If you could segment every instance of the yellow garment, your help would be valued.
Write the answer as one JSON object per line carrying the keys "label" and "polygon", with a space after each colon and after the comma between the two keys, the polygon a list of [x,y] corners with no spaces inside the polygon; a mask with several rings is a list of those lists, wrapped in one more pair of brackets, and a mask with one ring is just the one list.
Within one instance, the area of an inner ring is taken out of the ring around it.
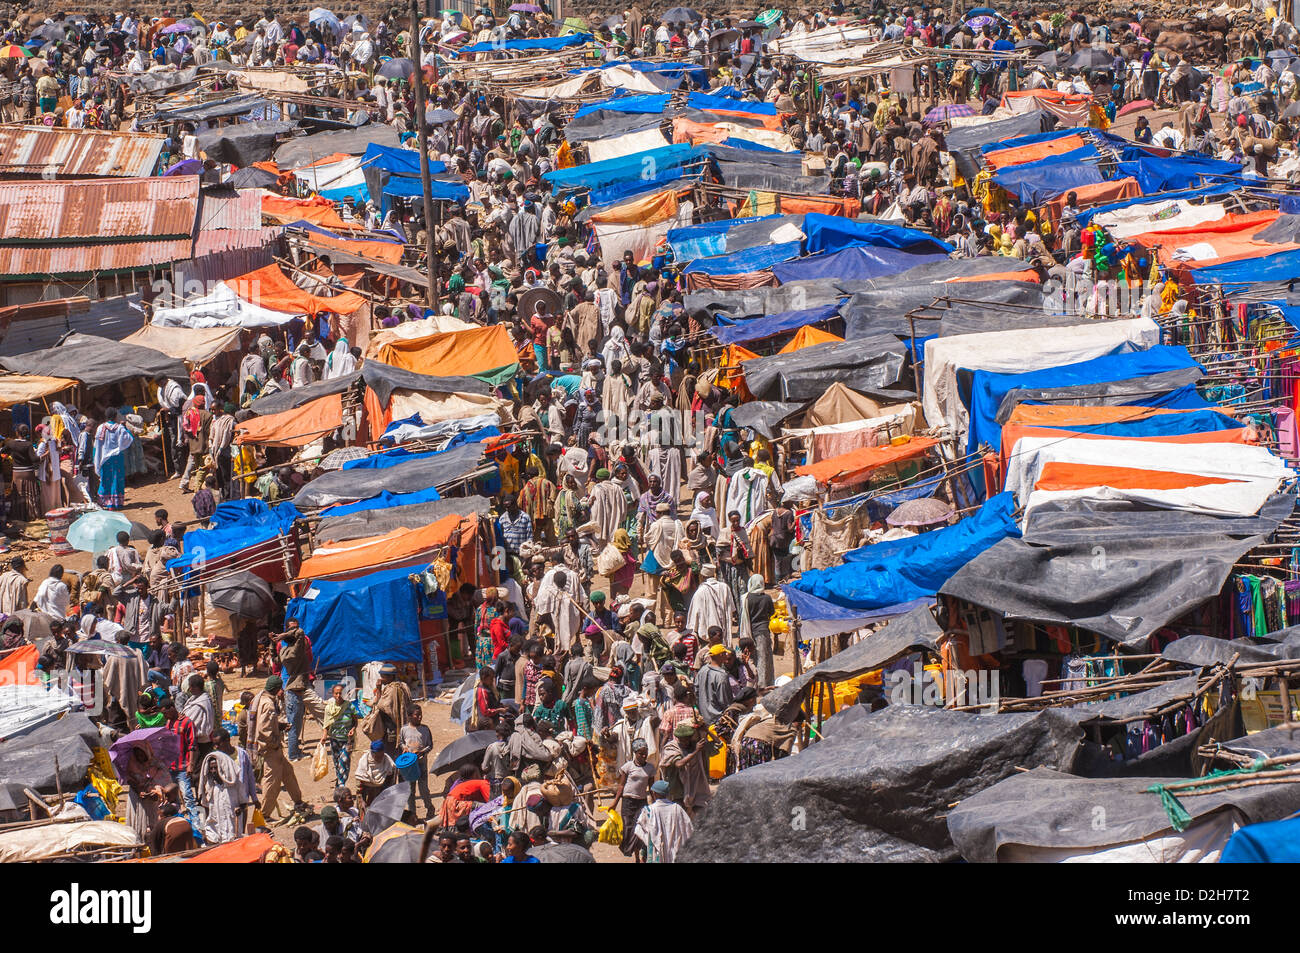
{"label": "yellow garment", "polygon": [[1177,283],[1172,279],[1168,279],[1161,291],[1161,308],[1160,313],[1164,314],[1171,311],[1179,296],[1179,289]]}
{"label": "yellow garment", "polygon": [[91,765],[87,770],[89,780],[112,815],[111,820],[124,822],[124,818],[117,813],[117,804],[123,789],[118,780],[107,749],[101,746],[94,749]]}
{"label": "yellow garment", "polygon": [[232,447],[232,465],[233,475],[237,478],[243,478],[245,483],[251,486],[256,480],[256,472],[257,467],[255,454],[250,444],[239,445],[237,450]]}
{"label": "yellow garment", "polygon": [[520,469],[517,461],[512,455],[508,455],[500,464],[501,492],[505,494],[517,494],[520,489],[519,475]]}

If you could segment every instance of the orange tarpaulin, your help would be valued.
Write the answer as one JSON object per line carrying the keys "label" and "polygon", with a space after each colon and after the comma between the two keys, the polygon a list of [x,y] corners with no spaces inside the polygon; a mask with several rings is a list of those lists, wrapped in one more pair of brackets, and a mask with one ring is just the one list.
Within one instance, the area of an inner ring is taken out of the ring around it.
{"label": "orange tarpaulin", "polygon": [[1093,405],[1038,405],[1022,403],[1016,405],[1007,421],[1008,425],[1018,424],[1069,429],[1071,425],[1091,425],[1142,420],[1159,415],[1196,412],[1196,409],[1179,409],[1157,408],[1128,405],[1101,406]]}
{"label": "orange tarpaulin", "polygon": [[381,362],[417,373],[439,376],[469,376],[480,375],[517,364],[519,356],[504,325],[500,324],[408,340],[395,340],[384,346],[379,356]]}
{"label": "orange tarpaulin", "polygon": [[679,195],[690,190],[670,190],[651,194],[642,198],[625,202],[604,211],[593,214],[590,219],[594,223],[610,224],[647,225],[659,223],[677,215]]}
{"label": "orange tarpaulin", "polygon": [[714,144],[720,144],[731,135],[729,131],[710,124],[679,117],[673,119],[673,143],[687,143],[695,145],[703,143]]}
{"label": "orange tarpaulin", "polygon": [[1078,133],[1052,140],[987,152],[983,157],[986,163],[995,170],[1039,160],[1050,156],[1064,154],[1082,147],[1086,143]]}
{"label": "orange tarpaulin", "polygon": [[183,860],[182,863],[260,863],[268,851],[276,847],[276,842],[270,833],[256,833],[222,844]]}
{"label": "orange tarpaulin", "polygon": [[1008,280],[1038,283],[1040,279],[1037,273],[1032,268],[1019,271],[1012,271],[963,276],[947,279],[945,283],[981,282],[987,281]]}
{"label": "orange tarpaulin", "polygon": [[789,353],[818,344],[832,342],[843,342],[844,339],[828,332],[810,325],[805,325],[798,330],[793,338],[784,347],[780,349],[779,353]]}
{"label": "orange tarpaulin", "polygon": [[800,197],[780,196],[781,213],[786,214],[798,214],[817,213],[852,218],[856,218],[861,210],[861,203],[859,199],[851,197],[838,198],[827,196],[806,196]]}
{"label": "orange tarpaulin", "polygon": [[1134,441],[1183,444],[1222,443],[1240,444],[1249,442],[1246,437],[1253,432],[1245,427],[1226,430],[1206,431],[1188,434],[1177,434],[1153,436],[1124,436],[1077,432],[1066,428],[1037,427],[1018,424],[1007,424],[1002,431],[1002,454],[1004,460],[1009,459],[1017,441],[1024,437],[1044,436],[1049,437],[1079,439],[1130,440]]}
{"label": "orange tarpaulin", "polygon": [[397,243],[340,239],[318,233],[311,233],[310,240],[312,244],[334,248],[364,257],[392,264],[398,264],[402,258],[404,245]]}
{"label": "orange tarpaulin", "polygon": [[[1181,268],[1196,268],[1268,255],[1300,248],[1300,244],[1256,241],[1253,236],[1275,223],[1280,213],[1276,208],[1252,213],[1230,213],[1215,221],[1158,232],[1147,232],[1132,236],[1131,241],[1147,247],[1155,247],[1158,258],[1168,266]],[[1175,257],[1177,250],[1197,244],[1208,244],[1217,254],[1212,258],[1202,258],[1192,261]]]}
{"label": "orange tarpaulin", "polygon": [[25,645],[0,658],[0,684],[19,685],[29,685],[38,684],[40,680],[36,673],[39,657],[39,653],[35,645]]}
{"label": "orange tarpaulin", "polygon": [[281,224],[291,224],[297,221],[306,221],[326,228],[351,230],[360,226],[344,222],[340,217],[331,202],[319,196],[312,199],[298,199],[280,196],[265,195],[262,200],[262,214],[275,219]]}
{"label": "orange tarpaulin", "polygon": [[1236,480],[1202,475],[1121,467],[1058,462],[1049,462],[1044,466],[1035,486],[1036,490],[1053,491],[1069,490],[1105,486],[1118,489],[1166,490],[1242,482]]}
{"label": "orange tarpaulin", "polygon": [[464,516],[449,514],[436,522],[418,529],[397,529],[387,534],[350,541],[345,548],[310,557],[301,566],[299,574],[300,579],[317,579],[386,567],[395,567],[405,562],[414,563],[426,558],[429,551],[446,544],[459,529]]}
{"label": "orange tarpaulin", "polygon": [[342,426],[342,394],[331,394],[284,412],[254,418],[236,425],[235,440],[239,444],[250,443],[268,446],[289,447],[301,447],[322,436]]}
{"label": "orange tarpaulin", "polygon": [[1142,192],[1136,180],[1130,176],[1122,179],[1075,187],[1047,202],[1044,208],[1054,226],[1059,221],[1067,195],[1072,191],[1076,196],[1078,209],[1085,209],[1098,205],[1121,201],[1130,198],[1140,196]]}
{"label": "orange tarpaulin", "polygon": [[861,448],[818,462],[797,467],[796,475],[812,475],[818,483],[844,485],[862,481],[874,470],[882,466],[897,463],[921,455],[938,443],[934,438],[916,437],[903,444]]}
{"label": "orange tarpaulin", "polygon": [[716,116],[741,119],[751,123],[757,121],[766,129],[770,131],[782,131],[782,115],[757,115],[749,112],[716,109],[704,110],[705,111]]}
{"label": "orange tarpaulin", "polygon": [[323,312],[332,312],[342,314],[352,314],[364,305],[364,299],[350,291],[327,297],[315,295],[296,286],[277,264],[272,264],[235,278],[226,279],[226,283],[242,298],[262,307],[281,312],[314,315]]}

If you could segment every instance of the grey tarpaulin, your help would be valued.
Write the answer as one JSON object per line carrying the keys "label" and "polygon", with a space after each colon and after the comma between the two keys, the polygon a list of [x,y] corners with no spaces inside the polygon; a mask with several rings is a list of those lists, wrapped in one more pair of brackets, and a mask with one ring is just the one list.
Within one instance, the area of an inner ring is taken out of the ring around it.
{"label": "grey tarpaulin", "polygon": [[134,92],[157,95],[163,92],[176,90],[195,81],[198,70],[197,66],[182,70],[156,73],[148,72],[136,74],[129,73],[121,74],[116,80],[124,84]]}
{"label": "grey tarpaulin", "polygon": [[787,224],[792,224],[802,230],[804,215],[781,215],[765,218],[757,221],[731,227],[726,233],[726,253],[730,254],[741,250],[772,243],[771,232]]}
{"label": "grey tarpaulin", "polygon": [[738,428],[750,428],[769,440],[774,439],[779,435],[780,424],[789,417],[806,406],[808,401],[785,402],[777,401],[748,401],[737,406],[732,413],[732,420]]}
{"label": "grey tarpaulin", "polygon": [[1271,225],[1254,234],[1253,240],[1278,244],[1293,243],[1300,241],[1300,215],[1290,214],[1281,214]]}
{"label": "grey tarpaulin", "polygon": [[25,809],[27,801],[21,789],[25,786],[42,793],[53,793],[56,789],[54,764],[57,757],[59,768],[58,783],[65,792],[80,790],[92,758],[93,748],[101,745],[99,732],[86,715],[78,712],[70,712],[60,719],[40,726],[25,734],[0,742],[0,811]]}
{"label": "grey tarpaulin", "polygon": [[1224,742],[1219,746],[1224,750],[1254,758],[1273,758],[1300,753],[1300,733],[1293,728],[1279,726],[1260,731],[1245,737]]}
{"label": "grey tarpaulin", "polygon": [[820,397],[830,384],[838,381],[858,391],[886,389],[898,382],[904,364],[905,346],[891,335],[880,335],[859,340],[818,344],[786,354],[780,354],[744,361],[741,365],[747,387],[756,398],[766,400],[805,401]]}
{"label": "grey tarpaulin", "polygon": [[[1166,645],[1161,654],[1165,660],[1200,668],[1210,667],[1219,664],[1227,664],[1236,654],[1242,663],[1276,661],[1300,658],[1300,632],[1292,630],[1277,642],[1261,642],[1251,638],[1229,640],[1200,634],[1189,634]],[[1283,636],[1282,632],[1270,637]]]}
{"label": "grey tarpaulin", "polygon": [[227,97],[218,101],[206,102],[195,105],[188,105],[166,110],[158,110],[155,115],[155,120],[166,122],[200,122],[243,115],[267,105],[267,100],[257,93],[247,93]]}
{"label": "grey tarpaulin", "polygon": [[682,302],[688,313],[705,312],[710,315],[721,314],[734,318],[744,318],[812,308],[834,303],[851,291],[843,286],[847,283],[826,279],[813,279],[804,281],[791,282],[776,288],[765,288],[738,290],[724,290],[710,289],[687,293]]}
{"label": "grey tarpaulin", "polygon": [[720,170],[724,185],[732,188],[765,191],[778,191],[802,195],[817,196],[825,195],[829,187],[827,179],[820,177],[788,174],[777,169],[747,169],[735,163],[728,163]]}
{"label": "grey tarpaulin", "polygon": [[371,510],[364,510],[339,516],[322,519],[316,531],[316,538],[321,541],[342,541],[382,535],[400,528],[410,529],[429,525],[452,513],[464,516],[487,514],[491,502],[482,496],[465,497],[453,497],[422,503]]}
{"label": "grey tarpaulin", "polygon": [[[906,314],[914,309],[926,307],[939,298],[950,296],[983,303],[986,311],[996,311],[996,305],[1037,305],[1041,297],[1040,287],[1036,283],[1004,280],[963,282],[956,285],[927,282],[899,282],[891,286],[888,279],[877,279],[878,289],[854,293],[841,309],[846,339],[851,340],[886,333],[909,338],[913,330]],[[1008,309],[1003,313],[1024,319],[1021,327],[1043,326],[1052,323],[1045,312],[1024,312],[1017,309]],[[932,320],[917,319],[915,328],[918,338],[941,332]],[[1080,320],[1076,317],[1060,324],[1077,324]],[[960,309],[972,307],[964,303],[953,307]],[[995,325],[987,330],[1001,329]]]}
{"label": "grey tarpaulin", "polygon": [[326,473],[307,484],[295,496],[293,502],[301,510],[318,508],[339,502],[369,499],[386,490],[396,495],[448,484],[474,470],[482,457],[483,449],[479,443],[464,445],[430,456],[379,469],[359,468]]}
{"label": "grey tarpaulin", "polygon": [[879,668],[910,652],[923,649],[934,650],[942,632],[929,606],[924,606],[891,620],[880,629],[799,675],[763,698],[763,705],[781,721],[791,722],[798,713],[814,681],[836,682],[856,677]]}
{"label": "grey tarpaulin", "polygon": [[597,111],[575,119],[565,126],[564,134],[567,140],[574,143],[621,136],[636,132],[661,127],[663,120],[661,116],[652,114],[635,114],[617,113],[604,110]]}
{"label": "grey tarpaulin", "polygon": [[1198,367],[1180,368],[1134,378],[1056,388],[1014,388],[1003,395],[995,418],[1004,425],[1019,404],[1027,402],[1080,406],[1086,405],[1125,406],[1137,403],[1140,399],[1167,393],[1188,384],[1194,384],[1204,376],[1204,368]]}
{"label": "grey tarpaulin", "polygon": [[80,381],[88,387],[102,387],[137,377],[153,377],[163,374],[187,381],[189,373],[184,361],[149,348],[91,335],[71,334],[57,347],[0,358],[0,367],[15,373],[42,375],[53,373]]}
{"label": "grey tarpaulin", "polygon": [[365,153],[369,144],[374,143],[387,147],[399,147],[399,134],[395,127],[384,124],[369,123],[358,128],[329,131],[290,140],[276,149],[274,159],[281,169],[290,169],[305,165],[335,153],[358,155]]}
{"label": "grey tarpaulin", "polygon": [[361,371],[356,371],[351,374],[319,381],[303,386],[257,398],[249,404],[248,409],[259,415],[270,415],[290,410],[322,397],[344,392],[361,378]]}
{"label": "grey tarpaulin", "polygon": [[951,130],[945,134],[945,142],[963,179],[973,180],[979,171],[978,158],[980,154],[979,147],[986,144],[1004,141],[1023,136],[1036,134],[1054,129],[1057,124],[1057,117],[1045,111],[1038,110],[1025,114],[978,125],[961,127]]}
{"label": "grey tarpaulin", "polygon": [[[978,714],[934,708],[893,706],[844,720],[833,732],[797,755],[747,769],[724,779],[678,861],[688,862],[945,862],[959,857],[943,819],[951,802],[964,800],[1012,775],[1019,768],[1046,766],[1069,771],[1079,751],[1083,732],[1070,712],[1052,709],[1032,713]],[[791,824],[796,815],[804,823]]]}
{"label": "grey tarpaulin", "polygon": [[240,123],[206,130],[198,134],[196,147],[209,158],[219,162],[243,167],[269,159],[274,151],[278,138],[291,132],[295,128],[293,123],[278,121],[261,121]]}
{"label": "grey tarpaulin", "polygon": [[1243,518],[1217,517],[1176,510],[1142,509],[1126,501],[1072,501],[1041,505],[1032,512],[1021,539],[1004,539],[972,560],[945,583],[939,592],[1019,618],[1045,623],[1070,624],[1104,635],[1129,648],[1138,648],[1152,634],[1220,591],[1236,561],[1273,531],[1294,508],[1294,495],[1280,494],[1265,504],[1258,516]]}
{"label": "grey tarpaulin", "polygon": [[[952,839],[967,862],[997,863],[999,850],[1009,845],[1077,850],[1082,854],[1174,833],[1160,796],[1146,789],[1169,780],[1158,778],[1087,779],[1041,767],[1013,776],[965,800],[949,812],[947,822]],[[1259,786],[1180,799],[1196,823],[1224,811],[1236,811],[1244,824],[1279,819],[1300,809],[1300,783]],[[1105,806],[1105,824],[1094,823],[1097,805]]]}
{"label": "grey tarpaulin", "polygon": [[477,378],[465,376],[437,376],[421,374],[370,359],[363,363],[360,371],[362,378],[368,387],[373,390],[383,406],[387,406],[395,389],[410,389],[428,393],[464,393],[482,395],[489,394],[489,385]]}

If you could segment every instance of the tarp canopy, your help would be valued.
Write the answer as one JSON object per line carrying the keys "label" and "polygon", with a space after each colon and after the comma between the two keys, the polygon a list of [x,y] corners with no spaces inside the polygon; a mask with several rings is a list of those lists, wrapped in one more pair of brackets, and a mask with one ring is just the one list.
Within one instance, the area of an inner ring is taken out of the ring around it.
{"label": "tarp canopy", "polygon": [[819,484],[830,486],[849,486],[865,482],[876,469],[921,456],[935,447],[939,442],[933,438],[916,437],[900,445],[887,444],[879,446],[861,447],[817,462],[796,467],[796,475],[814,477]]}
{"label": "tarp canopy", "polygon": [[983,443],[996,449],[1000,444],[1000,426],[997,419],[1003,398],[1012,390],[1071,386],[1075,385],[1128,379],[1171,370],[1202,368],[1184,347],[1158,346],[1142,351],[1105,355],[1085,361],[1045,368],[1025,373],[999,373],[977,369],[970,374],[968,387],[959,379],[969,414],[967,450],[972,452]]}
{"label": "tarp canopy", "polygon": [[889,621],[881,628],[773,690],[763,698],[763,706],[781,722],[793,722],[812,687],[817,682],[833,683],[850,679],[880,668],[903,655],[920,650],[935,651],[943,631],[936,621],[931,606],[927,604]]}
{"label": "tarp canopy", "polygon": [[727,344],[758,340],[780,334],[809,325],[820,324],[837,317],[839,306],[837,302],[820,307],[774,314],[767,317],[711,328],[710,333],[722,343]]}
{"label": "tarp canopy", "polygon": [[[455,497],[369,508],[339,515],[332,515],[333,509],[325,511],[315,534],[318,541],[345,541],[385,535],[403,527],[422,526],[438,522],[449,514],[466,515],[487,515],[491,501],[479,496]],[[383,494],[387,501],[401,500],[404,496]]]}
{"label": "tarp canopy", "polygon": [[[1004,459],[1009,459],[1016,442],[1022,437],[1049,435],[1064,438],[1072,435],[1097,438],[1114,437],[1133,439],[1185,438],[1191,442],[1202,440],[1206,442],[1245,442],[1245,435],[1221,436],[1225,431],[1244,431],[1245,424],[1214,409],[1177,409],[1122,406],[1117,408],[1098,407],[1087,410],[1120,410],[1121,414],[1110,420],[1094,423],[1075,423],[1059,427],[1010,423],[1002,427],[1000,449]],[[1018,405],[1017,410],[1072,410],[1076,408],[1047,405]]]}
{"label": "tarp canopy", "polygon": [[[1027,521],[1023,538],[1008,536],[968,562],[941,587],[941,592],[1018,618],[1051,624],[1074,625],[1107,637],[1132,650],[1147,645],[1147,637],[1218,594],[1236,562],[1271,533],[1294,510],[1295,496],[1280,493],[1255,517],[1223,517],[1172,509],[1146,509],[1128,501],[1063,500],[1039,506]],[[1098,563],[1097,546],[1102,548],[1104,562]]]}
{"label": "tarp canopy", "polygon": [[470,376],[497,385],[513,376],[518,367],[518,354],[504,325],[491,326],[415,339],[391,341],[381,350],[379,357],[382,362],[395,368],[429,376],[436,374]]}
{"label": "tarp canopy", "polygon": [[277,141],[295,128],[294,123],[278,121],[256,121],[235,123],[206,130],[199,133],[197,139],[197,149],[218,163],[246,167],[271,158],[275,150]]}
{"label": "tarp canopy", "polygon": [[447,544],[460,528],[464,518],[452,512],[434,523],[417,527],[402,527],[380,536],[359,538],[327,547],[318,546],[314,555],[303,562],[300,571],[300,578],[318,579],[333,576],[349,575],[368,570],[410,565],[423,560],[427,562],[431,551]]}
{"label": "tarp canopy", "polygon": [[150,348],[172,357],[184,360],[196,366],[206,365],[222,352],[238,348],[239,330],[220,328],[175,328],[149,324],[123,339],[123,343]]}
{"label": "tarp canopy", "polygon": [[1246,285],[1259,282],[1285,282],[1300,274],[1300,250],[1290,250],[1245,260],[1213,265],[1191,270],[1192,279],[1197,285],[1218,284],[1229,286]]}
{"label": "tarp canopy", "polygon": [[167,568],[185,572],[197,561],[201,570],[203,564],[262,544],[291,532],[294,523],[304,515],[290,502],[283,502],[269,508],[261,499],[227,500],[219,505],[210,522],[209,529],[192,529],[184,535],[184,553],[166,563]]}
{"label": "tarp canopy", "polygon": [[349,290],[330,295],[317,295],[298,287],[284,272],[278,264],[272,264],[225,281],[242,299],[273,310],[296,314],[314,315],[324,312],[343,314],[352,314],[365,304],[365,299]]}
{"label": "tarp canopy", "polygon": [[398,129],[385,123],[368,123],[357,128],[326,131],[293,139],[285,143],[275,150],[274,160],[281,169],[294,169],[335,153],[344,153],[350,155],[363,155],[371,143],[395,148],[400,145]]}
{"label": "tarp canopy", "polygon": [[[1150,155],[1140,155],[1132,149],[1125,151],[1125,158],[1130,161],[1120,161],[1117,165],[1117,175],[1134,177],[1145,194],[1149,195],[1202,186],[1204,177],[1212,178],[1227,176],[1240,177],[1242,168],[1239,164],[1202,156],[1187,154],[1162,158]],[[1239,187],[1246,183],[1238,177],[1235,182]]]}
{"label": "tarp canopy", "polygon": [[782,284],[798,280],[827,279],[869,279],[899,274],[921,264],[948,261],[947,255],[940,252],[920,252],[883,246],[879,247],[856,245],[832,253],[811,256],[774,264],[772,268],[773,273]]}
{"label": "tarp canopy", "polygon": [[292,409],[275,414],[257,417],[235,425],[235,443],[279,447],[302,447],[342,426],[343,418],[341,394],[329,394]]}
{"label": "tarp canopy", "polygon": [[893,336],[883,335],[864,339],[818,345],[794,352],[747,360],[742,365],[747,388],[757,399],[789,401],[812,400],[823,394],[830,383],[839,381],[860,392],[882,391],[898,382],[904,361],[905,347]]}
{"label": "tarp canopy", "polygon": [[777,263],[797,258],[800,254],[800,242],[795,241],[776,244],[755,246],[719,256],[694,259],[682,272],[688,275],[696,274],[716,276],[739,275],[762,271]]}
{"label": "tarp canopy", "polygon": [[6,409],[20,403],[39,400],[67,389],[76,387],[78,383],[75,379],[25,374],[0,375],[0,409]]}
{"label": "tarp canopy", "polygon": [[1101,183],[1105,178],[1098,166],[1092,162],[1101,156],[1098,150],[1090,144],[1061,155],[1031,163],[1005,168],[992,177],[994,184],[1018,197],[1021,203],[1032,206],[1043,204],[1046,200],[1069,190]]}
{"label": "tarp canopy", "polygon": [[[63,717],[38,726],[22,734],[6,738],[0,745],[0,811],[26,810],[28,803],[22,789],[28,787],[39,792],[53,793],[60,784],[64,791],[78,790],[84,781],[86,771],[91,762],[94,748],[102,745],[97,729],[87,716],[79,712],[68,712]],[[58,766],[57,783],[55,768],[56,762]]]}
{"label": "tarp canopy", "polygon": [[[1012,776],[962,802],[949,812],[947,822],[953,840],[967,863],[984,863],[1078,859],[1098,862],[1187,861],[1214,862],[1236,824],[1275,820],[1300,810],[1300,785],[1280,784],[1256,786],[1179,799],[1192,820],[1183,833],[1174,830],[1161,796],[1148,790],[1171,779],[1150,777],[1084,778],[1040,767]],[[1168,845],[1177,854],[1171,856],[1151,841],[1181,837],[1187,846]],[[1092,818],[1095,805],[1105,805],[1105,824],[1081,823],[1080,818]],[[1197,838],[1198,830],[1213,834],[1207,839]]]}
{"label": "tarp canopy", "polygon": [[559,169],[544,174],[543,178],[556,193],[566,190],[583,188],[594,189],[625,182],[645,181],[646,171],[651,169],[656,177],[663,176],[690,163],[698,163],[709,154],[707,148],[685,145],[670,145],[660,148],[565,169]]}
{"label": "tarp canopy", "polygon": [[992,497],[975,513],[953,525],[902,539],[867,546],[844,553],[845,563],[840,566],[804,572],[798,580],[782,587],[792,605],[798,610],[800,597],[804,593],[845,608],[870,610],[910,600],[933,596],[954,573],[1002,540],[1020,536],[1020,531],[1013,517],[1014,503],[1011,493],[1003,493]]}
{"label": "tarp canopy", "polygon": [[291,600],[286,609],[286,619],[296,619],[312,642],[312,648],[318,671],[364,664],[372,661],[417,662],[421,659],[418,598],[407,567],[367,574],[351,580],[314,580],[301,597]]}
{"label": "tarp canopy", "polygon": [[452,483],[476,468],[482,456],[482,445],[473,443],[383,469],[367,470],[340,470],[324,474],[304,486],[293,499],[296,506],[304,508],[318,508],[334,503],[367,499],[386,491],[393,493],[407,493]]}
{"label": "tarp canopy", "polygon": [[529,38],[506,40],[496,40],[474,44],[451,52],[454,57],[470,53],[494,53],[504,51],[546,51],[551,52],[583,45],[594,40],[591,33],[574,33],[564,36]]}
{"label": "tarp canopy", "polygon": [[184,380],[188,379],[188,369],[183,361],[153,349],[110,339],[77,333],[70,335],[57,347],[0,358],[0,367],[15,373],[39,376],[51,370],[57,370],[62,377],[78,380],[88,387],[101,387],[138,377],[174,376]]}
{"label": "tarp canopy", "polygon": [[982,124],[956,127],[945,134],[945,142],[961,176],[972,181],[980,170],[978,162],[981,147],[991,143],[1013,142],[1019,137],[1040,133],[1054,128],[1057,123],[1056,117],[1043,111],[1035,111],[1024,114]]}
{"label": "tarp canopy", "polygon": [[920,252],[949,254],[954,247],[925,232],[899,225],[882,222],[852,220],[839,216],[809,213],[804,216],[803,230],[806,236],[806,250],[808,254],[831,253],[857,245],[875,246]]}

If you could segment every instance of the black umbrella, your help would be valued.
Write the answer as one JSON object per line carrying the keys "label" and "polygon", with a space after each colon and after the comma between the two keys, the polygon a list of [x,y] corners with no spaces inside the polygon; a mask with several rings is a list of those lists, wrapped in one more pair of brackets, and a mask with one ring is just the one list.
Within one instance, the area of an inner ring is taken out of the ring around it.
{"label": "black umbrella", "polygon": [[596,861],[588,849],[576,843],[545,843],[530,848],[528,854],[537,858],[540,863],[595,863]]}
{"label": "black umbrella", "polygon": [[690,8],[674,7],[667,11],[663,17],[663,22],[670,24],[681,24],[702,21],[702,16],[696,11]]}
{"label": "black umbrella", "polygon": [[488,746],[496,740],[496,731],[481,730],[469,733],[447,745],[439,754],[431,768],[431,773],[435,774],[459,768],[463,764],[480,759]]}
{"label": "black umbrella", "polygon": [[1112,54],[1102,49],[1090,47],[1073,54],[1066,63],[1068,67],[1076,69],[1107,69],[1112,66],[1114,58]]}
{"label": "black umbrella", "polygon": [[277,184],[279,178],[275,174],[263,169],[252,167],[245,167],[236,171],[227,179],[225,183],[236,189],[270,188]]}
{"label": "black umbrella", "polygon": [[1057,50],[1049,50],[1035,57],[1034,61],[1039,63],[1052,69],[1060,68],[1068,57],[1064,52]]}
{"label": "black umbrella", "polygon": [[720,48],[725,45],[729,44],[741,35],[740,30],[733,28],[731,29],[724,29],[710,35],[708,42],[708,48],[712,50]]}
{"label": "black umbrella", "polygon": [[209,584],[208,592],[214,606],[242,617],[257,620],[268,620],[276,607],[270,586],[267,582],[253,573],[245,571],[232,574]]}
{"label": "black umbrella", "polygon": [[367,809],[363,822],[365,828],[370,834],[375,835],[399,822],[407,810],[411,789],[411,783],[403,781],[393,785],[376,796]]}
{"label": "black umbrella", "polygon": [[1045,43],[1038,39],[1033,37],[1029,37],[1018,41],[1015,45],[1015,49],[1040,50],[1044,50],[1047,48]]}
{"label": "black umbrella", "polygon": [[426,111],[426,120],[428,124],[435,125],[456,120],[458,115],[453,111],[446,109],[435,109]]}
{"label": "black umbrella", "polygon": [[407,79],[415,73],[415,64],[409,58],[396,58],[389,60],[381,65],[375,74],[390,79]]}

